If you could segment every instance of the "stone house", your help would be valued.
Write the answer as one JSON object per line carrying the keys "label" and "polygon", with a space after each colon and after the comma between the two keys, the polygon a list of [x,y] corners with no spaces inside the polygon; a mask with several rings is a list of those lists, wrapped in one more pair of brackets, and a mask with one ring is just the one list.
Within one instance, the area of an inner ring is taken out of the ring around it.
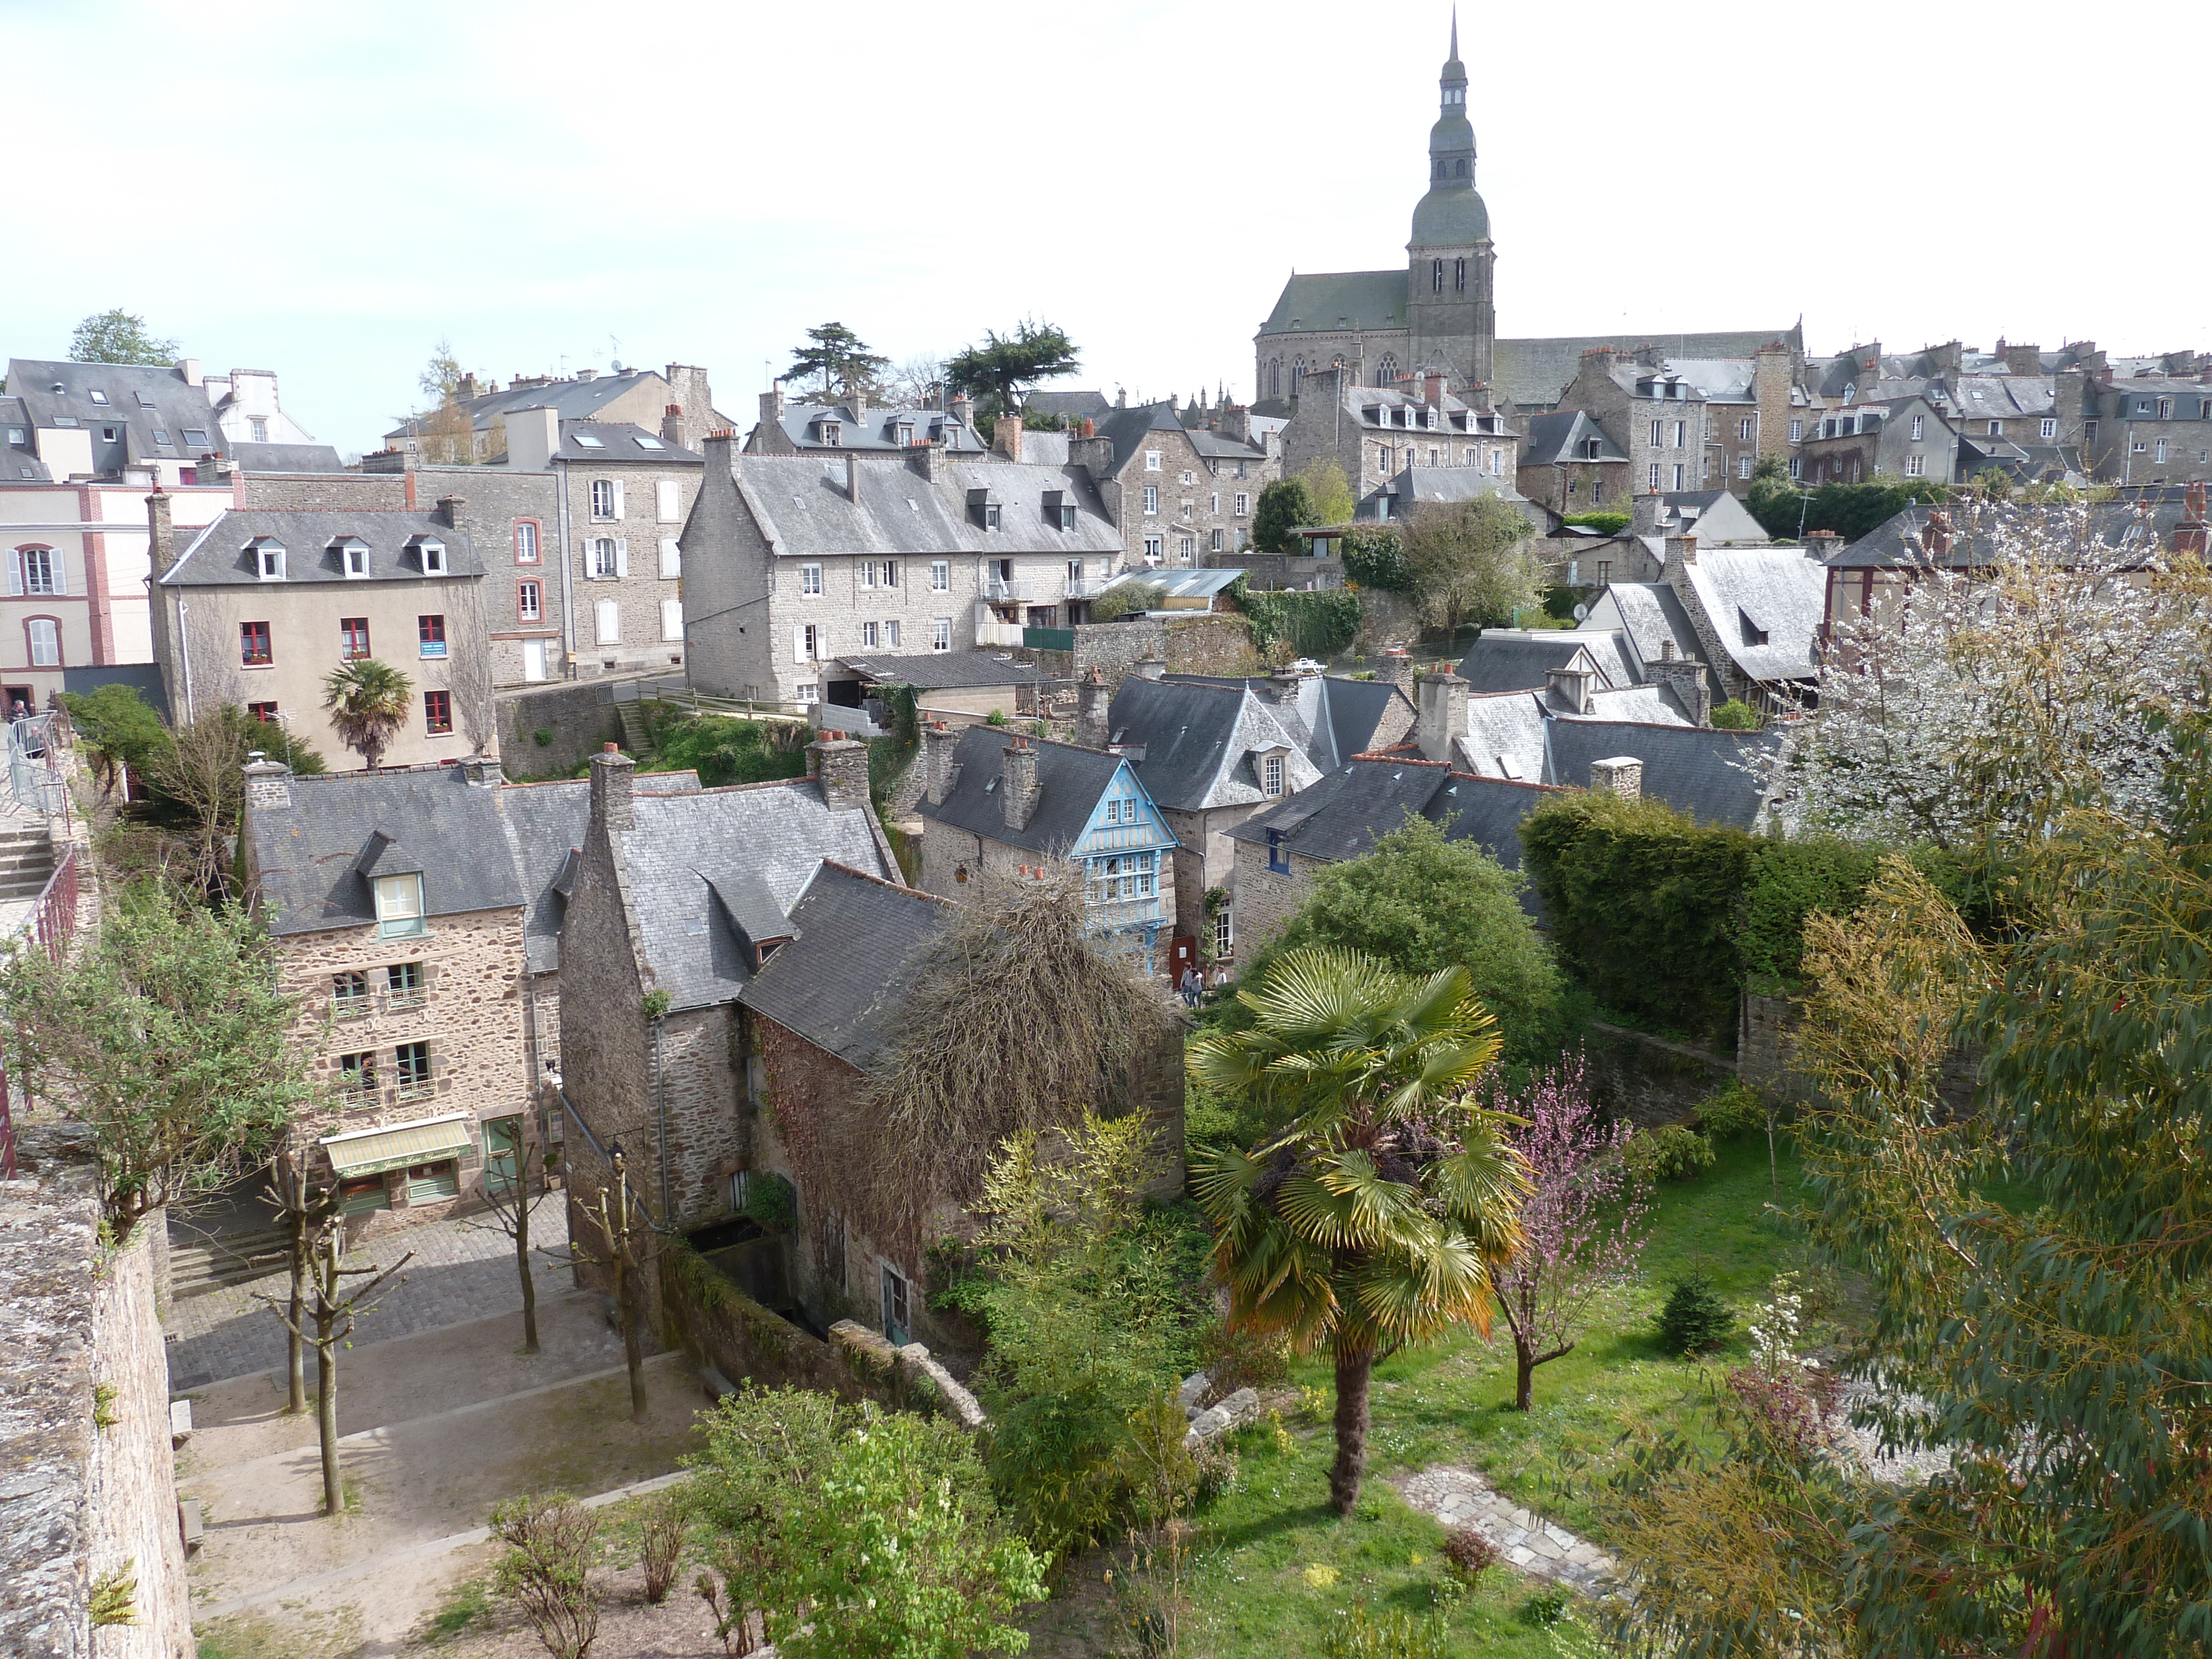
{"label": "stone house", "polygon": [[[1224,404],[1214,428],[1186,426],[1171,402],[1115,409],[1091,418],[1091,432],[1068,435],[1063,441],[1069,462],[1085,468],[1109,517],[1121,532],[1123,555],[1131,568],[1197,568],[1211,555],[1233,554],[1248,545],[1260,490],[1282,474],[1282,454],[1273,434],[1254,427],[1249,409]],[[1005,416],[997,424],[994,447],[1010,461],[1023,462],[1030,449],[1055,434],[1026,434],[1018,417]],[[1103,568],[1087,575],[1085,597],[1096,596],[1100,580],[1115,573]]]}
{"label": "stone house", "polygon": [[[695,450],[708,432],[732,424],[713,409],[708,372],[703,368],[671,363],[659,372],[613,365],[607,374],[585,368],[570,376],[515,375],[503,391],[494,380],[480,386],[473,374],[462,377],[453,405],[465,419],[461,426],[450,429],[451,414],[437,413],[405,419],[384,436],[388,451],[401,451],[410,442],[436,462],[479,465],[498,459],[510,441],[509,421],[525,409],[550,410],[558,420],[631,424],[657,434],[671,404],[681,410],[678,444]],[[459,443],[465,430],[471,453],[466,459],[441,451]]]}
{"label": "stone house", "polygon": [[1793,712],[1808,699],[1819,674],[1819,642],[1824,616],[1826,574],[1818,550],[1794,547],[1702,547],[1698,535],[1668,537],[1662,582],[1676,596],[1695,635],[1697,654],[1711,666],[1722,696],[1777,714]]}
{"label": "stone house", "polygon": [[1352,757],[1310,788],[1249,818],[1227,833],[1233,852],[1239,923],[1246,946],[1257,947],[1274,937],[1306,900],[1316,872],[1331,864],[1361,856],[1413,814],[1440,824],[1448,840],[1474,840],[1509,870],[1519,869],[1518,823],[1557,789],[1546,784],[1480,777],[1410,754]]}
{"label": "stone house", "polygon": [[[576,1208],[609,1185],[613,1148],[627,1152],[633,1193],[658,1227],[689,1231],[732,1218],[749,1170],[789,1167],[777,1149],[763,1067],[741,1011],[741,993],[773,955],[799,936],[792,917],[803,895],[829,862],[893,883],[898,869],[869,803],[866,746],[829,739],[811,746],[806,778],[665,795],[646,793],[628,757],[608,751],[592,763],[588,823],[565,882],[561,947],[560,1036],[573,1236],[588,1244],[595,1231]],[[799,1225],[813,1224],[808,1199],[801,1193]],[[605,1284],[602,1269],[585,1268],[585,1283]]]}
{"label": "stone house", "polygon": [[1565,516],[1601,510],[1626,511],[1633,491],[1631,457],[1597,422],[1580,409],[1570,409],[1530,416],[1517,463],[1516,487],[1522,495]]}
{"label": "stone house", "polygon": [[1022,645],[1024,627],[1059,627],[1071,599],[1084,598],[1092,574],[1119,556],[1122,540],[1083,467],[1027,466],[995,455],[970,462],[926,445],[886,458],[740,455],[729,434],[708,439],[703,485],[680,538],[689,612],[688,666],[692,684],[710,693],[805,705],[820,701],[828,666],[854,653],[939,653]]}
{"label": "stone house", "polygon": [[1146,972],[1159,970],[1165,957],[1158,948],[1161,929],[1175,920],[1173,902],[1162,900],[1176,892],[1175,853],[1181,842],[1127,757],[1098,750],[1009,735],[987,725],[957,730],[941,721],[922,728],[925,793],[915,810],[924,820],[921,887],[956,900],[973,877],[985,871],[1011,876],[1029,866],[1064,859],[1084,866],[1089,934],[1138,956]]}
{"label": "stone house", "polygon": [[[1227,833],[1243,820],[1316,782],[1352,756],[1401,742],[1413,726],[1414,709],[1404,690],[1387,680],[1361,681],[1284,672],[1267,679],[1128,677],[1107,702],[1103,681],[1079,687],[1079,741],[1127,757],[1180,844],[1174,863],[1175,934],[1196,939],[1210,927],[1212,951],[1218,959],[1233,957],[1237,934],[1234,849]],[[1223,889],[1227,901],[1208,917],[1205,897],[1212,890]]]}
{"label": "stone house", "polygon": [[1924,394],[1911,394],[1889,402],[1860,402],[1822,414],[1807,433],[1800,451],[1802,482],[1812,487],[1826,483],[1855,483],[1873,481],[1878,473],[1900,478],[1927,478],[1947,483],[1956,478],[1958,431]]}
{"label": "stone house", "polygon": [[343,764],[348,751],[321,708],[324,677],[345,662],[375,657],[402,670],[415,687],[414,713],[392,735],[383,758],[392,765],[459,759],[495,744],[484,657],[481,564],[458,499],[443,501],[437,512],[228,510],[189,536],[178,535],[166,491],[146,498],[154,573],[153,647],[170,707],[179,719],[230,701],[311,742],[333,766]]}
{"label": "stone house", "polygon": [[1368,503],[1409,468],[1464,469],[1510,492],[1517,475],[1520,434],[1492,405],[1487,390],[1477,388],[1464,398],[1446,392],[1444,377],[1437,374],[1379,386],[1361,386],[1352,368],[1330,368],[1310,372],[1282,436],[1285,473],[1297,474],[1316,460],[1334,460],[1343,468],[1356,501]]}
{"label": "stone house", "polygon": [[[293,1042],[315,1056],[310,1073],[328,1086],[330,1108],[302,1126],[359,1226],[377,1227],[443,1214],[475,1196],[522,1142],[525,1116],[544,1113],[542,1080],[558,1067],[560,927],[565,878],[588,812],[585,783],[506,786],[495,763],[471,758],[459,764],[296,777],[274,761],[249,764],[242,843],[252,902],[276,948],[281,988],[301,1002]],[[693,775],[657,776],[655,788],[696,790]],[[562,1127],[538,1116],[540,1136]]]}
{"label": "stone house", "polygon": [[855,393],[836,404],[787,397],[782,380],[761,395],[758,422],[746,438],[744,453],[751,455],[840,454],[852,453],[887,456],[922,446],[935,446],[946,455],[980,456],[988,447],[973,427],[972,400],[964,395],[954,398],[945,410],[876,405],[863,393]]}
{"label": "stone house", "polygon": [[2100,354],[2057,377],[2054,405],[2062,441],[2075,441],[2094,477],[2103,481],[2129,485],[2181,483],[2212,478],[2212,357],[2184,351],[2153,360],[2113,365]]}

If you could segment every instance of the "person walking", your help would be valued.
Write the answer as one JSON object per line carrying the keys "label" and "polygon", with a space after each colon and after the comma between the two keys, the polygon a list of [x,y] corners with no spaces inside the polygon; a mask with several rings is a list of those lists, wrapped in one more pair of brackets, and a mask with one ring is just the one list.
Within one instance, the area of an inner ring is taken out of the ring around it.
{"label": "person walking", "polygon": [[1201,984],[1194,967],[1186,966],[1178,988],[1186,1007],[1195,1009],[1199,1005]]}

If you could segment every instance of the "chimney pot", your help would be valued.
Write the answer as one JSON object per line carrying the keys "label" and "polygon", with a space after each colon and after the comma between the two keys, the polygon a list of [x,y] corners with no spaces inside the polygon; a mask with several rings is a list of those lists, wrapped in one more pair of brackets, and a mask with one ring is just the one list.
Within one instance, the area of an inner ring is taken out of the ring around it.
{"label": "chimney pot", "polygon": [[608,742],[591,766],[591,816],[594,824],[611,831],[625,831],[634,827],[634,787],[635,761],[619,751],[618,745]]}
{"label": "chimney pot", "polygon": [[1018,737],[1002,750],[1002,811],[1006,828],[1017,833],[1025,830],[1034,813],[1038,787],[1036,774],[1037,751]]}
{"label": "chimney pot", "polygon": [[1591,763],[1589,787],[1592,793],[1609,793],[1626,800],[1640,799],[1643,762],[1631,756],[1611,758]]}
{"label": "chimney pot", "polygon": [[817,781],[827,808],[838,811],[866,809],[869,805],[867,751],[866,744],[849,738],[820,737],[807,747],[810,775]]}

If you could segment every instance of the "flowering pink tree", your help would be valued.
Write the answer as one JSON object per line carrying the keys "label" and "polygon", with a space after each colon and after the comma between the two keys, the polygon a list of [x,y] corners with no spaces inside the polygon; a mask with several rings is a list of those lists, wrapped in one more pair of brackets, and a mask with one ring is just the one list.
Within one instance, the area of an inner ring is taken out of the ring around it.
{"label": "flowering pink tree", "polygon": [[1647,1239],[1648,1208],[1642,1184],[1619,1154],[1632,1131],[1626,1123],[1606,1124],[1591,1102],[1583,1061],[1577,1054],[1553,1070],[1537,1073],[1518,1091],[1499,1090],[1490,1104],[1525,1121],[1510,1137],[1526,1160],[1533,1189],[1521,1212],[1522,1249],[1507,1261],[1491,1269],[1497,1301],[1514,1338],[1516,1358],[1516,1409],[1531,1407],[1534,1370],[1572,1351],[1580,1339],[1599,1293],[1628,1276]]}

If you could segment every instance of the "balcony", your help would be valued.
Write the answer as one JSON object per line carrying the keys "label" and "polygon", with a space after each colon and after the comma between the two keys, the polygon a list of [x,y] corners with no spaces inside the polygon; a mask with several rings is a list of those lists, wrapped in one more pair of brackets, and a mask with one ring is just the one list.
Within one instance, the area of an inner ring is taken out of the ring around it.
{"label": "balcony", "polygon": [[1088,599],[1098,597],[1114,579],[1106,577],[1068,579],[1066,585],[1066,598],[1072,599]]}
{"label": "balcony", "polygon": [[1018,623],[1006,623],[993,619],[975,623],[975,642],[978,647],[1021,647],[1024,642],[1024,628]]}
{"label": "balcony", "polygon": [[1026,579],[1007,580],[992,576],[984,579],[981,596],[987,602],[995,604],[1028,602],[1041,596],[1036,591],[1042,585]]}

